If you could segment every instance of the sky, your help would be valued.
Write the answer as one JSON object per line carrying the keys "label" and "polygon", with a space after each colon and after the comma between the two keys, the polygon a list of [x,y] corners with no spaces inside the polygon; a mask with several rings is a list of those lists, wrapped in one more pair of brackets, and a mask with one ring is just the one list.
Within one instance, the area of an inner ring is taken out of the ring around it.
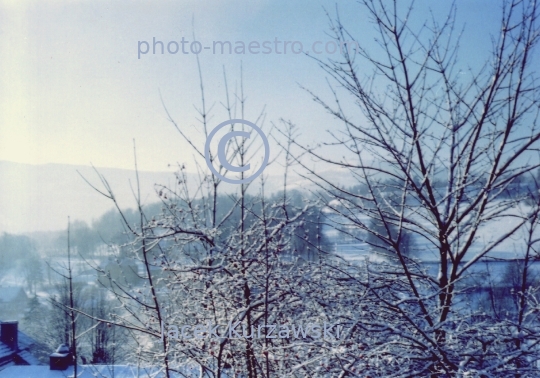
{"label": "sky", "polygon": [[[327,11],[333,18],[338,8],[344,24],[364,43],[373,44],[373,27],[361,6],[352,1],[301,0],[297,1],[269,0],[246,1],[230,0],[145,2],[141,1],[0,1],[0,160],[32,164],[59,163],[133,169],[133,139],[136,144],[139,170],[162,171],[170,164],[193,161],[193,152],[168,120],[161,98],[179,126],[199,146],[205,144],[196,110],[202,104],[195,53],[181,54],[171,54],[166,50],[168,42],[185,40],[193,42],[193,32],[202,46],[212,47],[214,41],[249,42],[280,41],[299,41],[308,51],[314,42],[321,41],[317,48],[331,40]],[[241,65],[246,103],[244,119],[254,121],[264,108],[266,118],[261,126],[268,128],[282,117],[298,125],[302,139],[311,144],[325,140],[325,131],[338,125],[300,86],[304,86],[329,99],[327,77],[314,60],[302,54],[276,54],[214,54],[204,49],[199,55],[208,107],[212,109],[209,128],[229,118],[222,105],[225,101],[224,70],[227,76],[230,91],[239,87]],[[462,41],[464,55],[477,53],[488,41],[486,32],[496,25],[498,8],[491,0],[458,2],[458,24],[467,26],[468,37]],[[418,20],[428,16],[429,8],[442,17],[449,6],[429,1],[417,1]],[[152,54],[152,41],[164,41],[165,53]],[[140,56],[137,49],[147,41],[151,51]],[[338,57],[324,52],[317,56],[324,60]],[[194,171],[196,165],[190,164],[188,169]]]}

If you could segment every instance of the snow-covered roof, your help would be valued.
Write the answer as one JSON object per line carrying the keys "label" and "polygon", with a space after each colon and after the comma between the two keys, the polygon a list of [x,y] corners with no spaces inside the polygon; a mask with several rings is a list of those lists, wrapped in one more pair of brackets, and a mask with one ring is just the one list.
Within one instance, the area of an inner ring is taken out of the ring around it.
{"label": "snow-covered roof", "polygon": [[[161,378],[166,376],[156,368],[148,368],[125,365],[78,365],[77,378],[93,378],[97,377],[106,378],[112,377],[117,378],[151,378]],[[0,372],[0,378],[65,378],[73,377],[73,368],[72,366],[65,370],[50,370],[49,366],[44,365],[42,366],[10,366]]]}
{"label": "snow-covered roof", "polygon": [[29,351],[31,345],[35,344],[35,341],[27,335],[20,331],[18,331],[18,346],[20,350],[16,351],[4,343],[0,341],[0,369],[3,369],[9,366],[17,364],[38,365],[40,364],[39,360],[32,355]]}
{"label": "snow-covered roof", "polygon": [[26,349],[36,343],[35,340],[30,337],[24,333],[20,331],[18,331],[18,340],[19,348],[22,349]]}
{"label": "snow-covered roof", "polygon": [[32,354],[28,351],[26,350],[24,350],[17,353],[18,357],[25,361],[28,365],[39,365],[41,364],[39,360]]}
{"label": "snow-covered roof", "polygon": [[0,343],[0,364],[1,366],[1,361],[10,356],[15,352],[5,344],[1,342]]}

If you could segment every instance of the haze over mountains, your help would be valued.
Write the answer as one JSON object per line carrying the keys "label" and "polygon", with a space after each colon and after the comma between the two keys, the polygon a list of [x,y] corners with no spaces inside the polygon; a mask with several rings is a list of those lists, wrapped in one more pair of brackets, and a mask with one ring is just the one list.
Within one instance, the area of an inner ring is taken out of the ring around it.
{"label": "haze over mountains", "polygon": [[[81,176],[78,172],[99,189],[104,189],[93,167],[59,164],[33,165],[0,161],[0,232],[17,233],[66,229],[67,217],[91,222],[113,207],[113,203],[93,189]],[[122,207],[133,207],[134,203],[130,183],[136,188],[135,172],[131,170],[108,168],[96,168],[105,177],[114,191]],[[139,172],[142,199],[146,203],[156,202],[157,198],[154,188],[155,183],[174,185],[175,178],[172,167],[170,172]]]}
{"label": "haze over mountains", "polygon": [[[56,164],[33,165],[4,161],[0,161],[0,232],[19,233],[62,230],[66,228],[68,215],[73,220],[83,220],[89,224],[113,207],[113,202],[96,192],[81,176],[81,175],[98,188],[103,189],[99,177],[91,166]],[[111,168],[96,168],[107,180],[114,192],[122,208],[135,207],[134,197],[131,186],[136,189],[136,178],[134,170]],[[175,167],[170,166],[170,171],[155,172],[139,171],[142,202],[148,204],[158,201],[155,189],[156,184],[175,186]],[[284,177],[280,176],[268,176],[265,186],[265,192],[269,194],[282,188]],[[297,175],[290,174],[289,189],[298,188],[308,189],[310,185],[309,181],[301,178]],[[188,174],[188,181],[193,194],[198,179],[195,174]],[[337,171],[327,172],[333,179],[342,181],[346,176]],[[236,185],[223,183],[221,190],[231,192],[237,189]],[[258,191],[259,183],[254,183],[251,191]]]}

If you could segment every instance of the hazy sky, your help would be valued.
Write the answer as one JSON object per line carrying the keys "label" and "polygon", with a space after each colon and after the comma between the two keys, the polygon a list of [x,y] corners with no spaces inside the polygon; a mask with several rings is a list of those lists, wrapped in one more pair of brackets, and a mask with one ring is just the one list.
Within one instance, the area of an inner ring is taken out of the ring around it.
{"label": "hazy sky", "polygon": [[[330,41],[328,23],[323,7],[335,16],[336,2],[317,0],[260,0],[256,1],[190,0],[160,2],[122,1],[76,1],[1,1],[0,8],[0,160],[34,164],[47,163],[89,164],[106,167],[129,168],[133,166],[132,139],[136,139],[140,169],[162,171],[170,163],[191,161],[192,152],[168,122],[159,97],[159,90],[171,113],[185,132],[193,135],[196,143],[205,144],[199,132],[194,105],[200,106],[200,92],[194,54],[158,54],[149,53],[138,58],[138,41],[152,41],[153,37],[164,42],[185,40],[192,41],[193,30],[202,46],[211,46],[215,40],[244,41],[300,41],[308,51],[314,41]],[[245,118],[252,121],[266,105],[266,125],[283,117],[299,124],[306,140],[323,140],[325,130],[334,126],[331,119],[298,85],[304,85],[328,96],[324,74],[314,61],[301,54],[268,54],[220,55],[204,49],[200,54],[209,105],[215,104],[211,127],[227,119],[220,102],[224,102],[223,67],[227,72],[230,88],[238,84],[240,61],[244,68],[245,93],[248,99]],[[488,47],[488,31],[496,31],[498,5],[493,1],[458,1],[459,26],[466,22],[467,38],[463,40],[463,55],[468,58]],[[373,39],[372,26],[357,3],[352,1],[337,1],[343,20],[360,41],[370,44]],[[427,17],[427,9],[438,5],[433,1],[417,1],[419,12]],[[434,9],[435,14],[444,14],[448,8],[445,4],[442,9]],[[319,57],[332,58],[331,54],[323,54]]]}

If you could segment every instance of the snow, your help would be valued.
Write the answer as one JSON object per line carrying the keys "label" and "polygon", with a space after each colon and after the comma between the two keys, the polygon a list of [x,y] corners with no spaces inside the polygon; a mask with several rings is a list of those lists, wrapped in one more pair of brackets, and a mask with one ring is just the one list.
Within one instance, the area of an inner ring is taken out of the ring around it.
{"label": "snow", "polygon": [[[360,231],[351,221],[336,213],[327,214],[327,223],[323,227],[323,235],[333,246],[333,251],[347,260],[351,261],[368,259],[372,261],[378,261],[379,259],[372,260],[374,253],[369,250],[369,246],[359,240],[367,236],[367,231]],[[505,216],[498,219],[491,220],[479,228],[474,242],[462,262],[470,261],[477,253],[482,252],[485,247],[496,240],[500,235],[501,231],[507,231],[518,225],[521,221],[520,217],[532,210],[530,206],[521,205],[505,212]],[[509,260],[524,258],[525,252],[526,229],[521,229],[512,237],[508,238],[491,250],[485,257],[494,259]],[[437,251],[429,240],[413,233],[414,256],[424,263],[437,262],[439,258]],[[354,215],[362,223],[369,224],[370,218],[364,214],[359,213]],[[356,230],[356,240],[345,233],[340,232],[339,228],[348,232],[352,229]],[[540,228],[536,228],[533,239],[540,239]],[[429,229],[431,225],[423,220],[422,225]]]}
{"label": "snow", "polygon": [[[139,368],[135,366],[119,365],[108,366],[106,365],[82,365],[78,367],[77,378],[92,378],[96,377],[107,378],[111,377],[120,378],[148,377],[159,378],[166,376],[158,372],[156,368]],[[73,367],[70,367],[66,370],[50,370],[49,366],[43,365],[41,366],[12,366],[0,371],[0,378],[60,378],[73,377]]]}

